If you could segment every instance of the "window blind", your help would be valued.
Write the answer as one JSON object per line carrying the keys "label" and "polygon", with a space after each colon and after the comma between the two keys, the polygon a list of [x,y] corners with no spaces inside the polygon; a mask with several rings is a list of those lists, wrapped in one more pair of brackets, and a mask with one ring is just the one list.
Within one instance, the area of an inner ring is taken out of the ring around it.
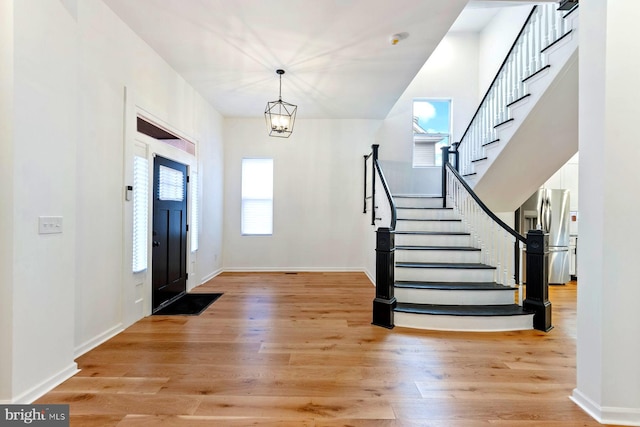
{"label": "window blind", "polygon": [[191,235],[190,237],[191,241],[191,251],[194,252],[198,250],[199,240],[199,215],[198,211],[199,207],[198,172],[192,172],[190,176],[191,192],[191,223],[189,228]]}
{"label": "window blind", "polygon": [[182,171],[177,170],[161,165],[159,166],[158,189],[158,199],[164,201],[180,201],[184,200],[184,175]]}
{"label": "window blind", "polygon": [[421,142],[415,141],[414,144],[413,163],[413,167],[418,167],[435,166],[435,144],[432,142]]}
{"label": "window blind", "polygon": [[133,244],[132,267],[133,272],[140,272],[147,269],[148,257],[148,246],[147,242],[148,236],[148,202],[149,170],[148,160],[144,157],[134,156],[133,179]]}

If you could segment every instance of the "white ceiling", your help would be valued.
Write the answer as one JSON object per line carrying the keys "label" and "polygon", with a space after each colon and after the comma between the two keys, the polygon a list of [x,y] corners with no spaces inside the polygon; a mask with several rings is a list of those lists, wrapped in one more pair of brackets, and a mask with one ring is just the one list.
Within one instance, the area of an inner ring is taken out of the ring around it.
{"label": "white ceiling", "polygon": [[[351,118],[380,119],[384,118],[467,4],[467,0],[134,0],[103,0],[111,9],[226,117],[260,117],[267,102],[278,99],[278,77],[274,70],[281,68],[286,71],[282,83],[282,100],[298,105],[298,116],[305,118]],[[457,31],[479,31],[493,15],[493,11],[473,13],[473,9],[489,9],[496,4],[508,4],[514,1],[480,1],[471,3],[464,22],[458,22]],[[394,46],[390,43],[391,34],[409,32],[409,37]]]}

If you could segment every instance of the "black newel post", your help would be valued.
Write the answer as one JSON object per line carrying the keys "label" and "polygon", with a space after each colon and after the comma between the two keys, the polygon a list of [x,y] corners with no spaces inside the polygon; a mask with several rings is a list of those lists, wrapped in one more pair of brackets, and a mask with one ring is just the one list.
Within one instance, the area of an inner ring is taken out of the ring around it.
{"label": "black newel post", "polygon": [[442,152],[442,188],[443,208],[446,208],[447,190],[447,183],[446,176],[447,178],[446,169],[446,165],[449,161],[449,146],[445,146],[441,148]]}
{"label": "black newel post", "polygon": [[373,319],[372,324],[390,329],[394,327],[394,319],[393,315],[397,302],[394,296],[394,253],[395,249],[394,236],[394,232],[389,228],[378,228],[376,235],[376,297],[373,302]]}
{"label": "black newel post", "polygon": [[460,142],[456,142],[452,144],[452,146],[454,150],[453,152],[454,156],[454,163],[453,165],[455,170],[459,172],[459,153],[458,148],[460,144]]}
{"label": "black newel post", "polygon": [[541,230],[531,230],[527,233],[526,268],[526,298],[523,302],[523,309],[534,312],[534,329],[541,330],[546,332],[552,329],[552,309],[550,301],[548,299],[548,289],[549,235]]}

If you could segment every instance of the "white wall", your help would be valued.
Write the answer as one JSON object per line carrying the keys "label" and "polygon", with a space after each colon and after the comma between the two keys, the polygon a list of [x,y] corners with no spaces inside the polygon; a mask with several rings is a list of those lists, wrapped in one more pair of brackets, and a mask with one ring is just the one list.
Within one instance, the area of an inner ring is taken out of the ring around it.
{"label": "white wall", "polygon": [[196,268],[195,272],[197,283],[202,283],[211,278],[222,271],[223,253],[222,254],[223,242],[224,167],[223,132],[223,119],[221,115],[213,112],[203,104],[196,112],[196,126],[199,131],[199,140],[203,142],[199,147],[200,171],[199,177],[200,183],[200,201],[201,207],[199,220],[201,225],[199,250],[196,255]]}
{"label": "white wall", "polygon": [[640,366],[637,362],[640,346],[640,312],[637,307],[640,289],[637,285],[637,261],[640,257],[640,228],[634,226],[640,206],[640,198],[635,197],[634,190],[640,187],[640,175],[637,168],[637,160],[640,156],[640,147],[637,143],[637,118],[640,111],[635,87],[640,58],[630,54],[640,42],[640,3],[620,0],[604,0],[596,2],[584,2],[580,7],[580,171],[580,248],[577,338],[577,386],[573,394],[574,400],[604,424],[640,425]]}
{"label": "white wall", "polygon": [[[225,197],[224,270],[353,270],[362,271],[365,264],[363,242],[367,234],[373,232],[362,210],[363,184],[363,156],[369,152],[380,121],[366,120],[297,120],[293,134],[289,139],[268,137],[263,119],[225,119]],[[265,157],[274,159],[274,227],[272,236],[241,236],[240,227],[241,192],[241,162],[243,157]]]}
{"label": "white wall", "polygon": [[[135,320],[135,295],[126,279],[131,261],[123,255],[132,242],[124,223],[132,204],[124,202],[124,184],[129,182],[128,170],[132,161],[134,120],[127,103],[144,110],[197,141],[203,194],[212,193],[202,201],[200,245],[195,266],[196,284],[219,271],[222,233],[222,117],[99,0],[42,2],[38,0],[2,1],[2,12],[15,8],[14,32],[15,67],[13,139],[1,146],[3,175],[12,170],[13,187],[8,187],[3,179],[0,191],[12,200],[13,211],[5,217],[7,204],[2,204],[0,231],[11,225],[15,237],[10,248],[2,242],[2,267],[9,260],[14,279],[0,290],[1,295],[13,293],[12,330],[4,331],[6,313],[3,309],[3,334],[8,334],[12,356],[8,394],[3,374],[0,398],[23,402],[28,401],[74,371],[73,356],[87,350]],[[37,235],[37,218],[41,215],[59,215],[64,217],[64,233],[57,235]],[[0,36],[0,57],[4,57],[12,35],[3,26]],[[0,109],[12,108],[3,99]],[[0,350],[0,357],[5,360],[6,352]]]}
{"label": "white wall", "polygon": [[[11,202],[13,209],[13,320],[13,353],[11,399],[21,401],[30,400],[41,386],[64,378],[76,371],[73,360],[76,247],[76,157],[78,105],[78,56],[77,29],[72,18],[58,2],[22,1],[14,3],[14,114],[13,163],[14,193]],[[38,216],[63,216],[63,234],[38,235]]]}
{"label": "white wall", "polygon": [[0,248],[0,269],[5,280],[0,281],[0,340],[3,344],[0,348],[0,402],[10,400],[12,379],[12,346],[5,344],[13,341],[13,291],[12,287],[13,279],[13,205],[7,201],[13,201],[13,82],[14,78],[13,73],[14,64],[13,55],[13,0],[0,0],[0,202]]}
{"label": "white wall", "polygon": [[[472,33],[449,33],[441,42],[389,113],[376,137],[376,142],[380,144],[380,158],[387,162],[404,163],[400,167],[411,168],[413,144],[412,124],[413,110],[413,99],[418,98],[441,98],[452,99],[452,141],[457,141],[462,135],[478,106],[478,37]],[[425,185],[420,192],[427,194],[440,194],[441,167],[421,169]],[[397,182],[403,178],[399,175],[394,177],[390,172],[388,179],[392,187],[397,186]]]}

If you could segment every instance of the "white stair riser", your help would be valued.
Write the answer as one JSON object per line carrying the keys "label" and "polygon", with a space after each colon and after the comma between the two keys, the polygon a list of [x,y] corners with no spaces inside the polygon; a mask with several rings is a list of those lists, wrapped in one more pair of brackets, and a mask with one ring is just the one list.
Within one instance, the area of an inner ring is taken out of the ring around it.
{"label": "white stair riser", "polygon": [[511,290],[446,290],[430,289],[400,288],[396,287],[394,293],[398,302],[403,303],[430,304],[455,305],[501,305],[514,304],[515,300],[515,288]]}
{"label": "white stair riser", "polygon": [[439,235],[403,234],[395,234],[395,245],[398,246],[470,246],[471,239],[469,235]]}
{"label": "white stair riser", "polygon": [[459,218],[452,209],[407,209],[397,208],[397,214],[398,218],[415,219],[459,219]]}
{"label": "white stair riser", "polygon": [[460,316],[438,315],[430,315],[410,313],[394,312],[394,323],[396,327],[404,327],[422,329],[456,331],[477,331],[477,332],[526,330],[533,329],[533,315],[501,316]]}
{"label": "white stair riser", "polygon": [[437,250],[409,250],[395,249],[395,262],[441,262],[464,263],[481,263],[481,251]]}
{"label": "white stair riser", "polygon": [[494,281],[494,274],[495,270],[491,269],[468,269],[446,268],[417,268],[395,267],[395,281],[439,282],[490,282]]}
{"label": "white stair riser", "polygon": [[431,231],[454,232],[465,232],[464,224],[460,221],[407,221],[401,220],[397,222],[396,231]]}
{"label": "white stair riser", "polygon": [[443,199],[434,197],[433,198],[421,197],[396,197],[394,200],[397,207],[407,207],[430,208],[439,208],[443,207]]}

